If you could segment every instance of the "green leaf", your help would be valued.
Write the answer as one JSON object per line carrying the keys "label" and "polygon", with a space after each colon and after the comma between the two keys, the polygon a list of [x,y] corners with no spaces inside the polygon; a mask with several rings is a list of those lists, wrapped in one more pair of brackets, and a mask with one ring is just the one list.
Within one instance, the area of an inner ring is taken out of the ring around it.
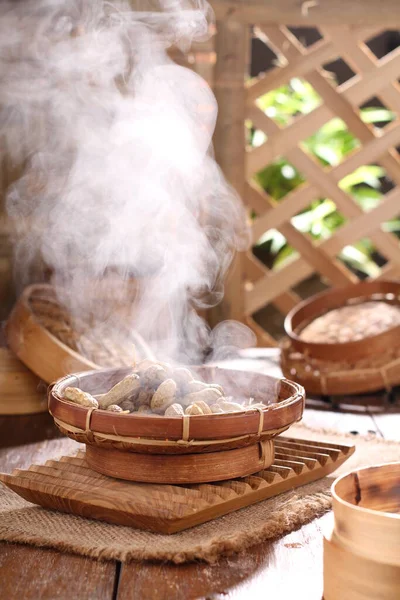
{"label": "green leaf", "polygon": [[313,153],[325,163],[330,166],[334,166],[338,165],[341,161],[341,154],[334,149],[333,145],[321,144],[317,143],[312,149]]}
{"label": "green leaf", "polygon": [[339,256],[346,262],[352,265],[359,270],[363,272],[370,277],[377,277],[380,273],[379,267],[363,252],[354,246],[345,246]]}
{"label": "green leaf", "polygon": [[395,219],[388,222],[382,224],[382,229],[385,231],[393,233],[400,233],[400,219]]}
{"label": "green leaf", "polygon": [[361,109],[360,113],[362,120],[366,123],[377,123],[390,122],[396,119],[396,115],[394,112],[389,110],[385,108],[377,107],[369,107]]}
{"label": "green leaf", "polygon": [[353,196],[364,211],[368,211],[376,207],[380,202],[382,198],[382,195],[379,191],[368,186],[358,186],[351,189],[351,195]]}
{"label": "green leaf", "polygon": [[[256,174],[255,181],[274,199],[279,200],[284,197],[287,193],[291,191],[304,181],[303,179],[296,169],[289,163],[283,159],[278,159],[277,161],[273,162]],[[290,167],[288,168],[285,173],[284,167]],[[289,174],[294,176],[289,177]]]}
{"label": "green leaf", "polygon": [[303,142],[303,145],[325,165],[335,166],[341,162],[345,156],[360,145],[359,141],[347,128],[345,123],[340,118],[334,118],[324,125],[313,135]]}
{"label": "green leaf", "polygon": [[335,117],[322,126],[319,130],[315,135],[324,137],[331,136],[335,134],[340,131],[344,131],[347,130],[346,124],[341,118]]}
{"label": "green leaf", "polygon": [[381,184],[380,180],[386,173],[385,169],[376,165],[366,165],[360,167],[350,174],[344,177],[339,183],[339,187],[344,190],[347,191],[354,186],[363,183],[367,184],[373,188],[378,189]]}
{"label": "green leaf", "polygon": [[271,91],[257,99],[257,105],[270,117],[280,124],[286,124],[290,122],[295,115],[302,114],[306,114],[312,111],[321,103],[321,99],[309,83],[299,78],[293,78],[290,82],[290,84]]}
{"label": "green leaf", "polygon": [[266,243],[266,242],[270,242],[270,252],[275,255],[286,245],[286,240],[284,236],[280,232],[275,229],[270,229],[261,236],[256,245],[260,246]]}
{"label": "green leaf", "polygon": [[252,147],[258,147],[262,145],[267,139],[266,135],[262,131],[258,130],[255,130],[253,135],[252,138],[251,143]]}
{"label": "green leaf", "polygon": [[274,269],[280,269],[284,267],[296,257],[299,256],[297,251],[292,247],[286,244],[279,253],[275,260],[273,265]]}
{"label": "green leaf", "polygon": [[327,199],[310,210],[309,210],[297,215],[291,219],[292,225],[296,227],[296,229],[305,233],[311,231],[329,215],[336,211],[336,207],[333,201]]}

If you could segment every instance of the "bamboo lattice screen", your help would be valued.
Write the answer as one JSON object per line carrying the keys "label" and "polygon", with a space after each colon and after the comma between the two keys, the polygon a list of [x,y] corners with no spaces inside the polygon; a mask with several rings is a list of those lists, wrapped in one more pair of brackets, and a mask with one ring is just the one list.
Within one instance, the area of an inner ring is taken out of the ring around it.
{"label": "bamboo lattice screen", "polygon": [[[400,250],[398,238],[383,227],[386,222],[400,215],[400,157],[396,149],[400,144],[400,88],[397,82],[400,72],[400,47],[378,60],[366,43],[382,31],[382,27],[334,25],[317,26],[322,39],[306,48],[286,26],[270,24],[256,26],[257,35],[276,53],[279,65],[256,79],[245,83],[240,91],[240,74],[245,78],[249,30],[248,25],[233,21],[217,24],[214,89],[219,103],[220,115],[215,138],[216,154],[225,173],[242,196],[253,217],[251,224],[254,243],[270,229],[278,230],[297,253],[297,257],[279,269],[269,269],[250,251],[238,259],[228,282],[226,299],[218,314],[219,318],[239,318],[252,326],[261,344],[274,346],[277,341],[255,322],[253,315],[271,303],[284,315],[301,299],[293,289],[315,273],[328,285],[340,286],[357,280],[357,276],[338,257],[343,248],[367,237],[384,262],[379,278],[395,278],[400,276]],[[320,98],[320,105],[309,113],[297,116],[285,126],[280,126],[259,107],[259,99],[265,94],[290,82],[293,77],[301,78],[309,83]],[[359,140],[359,147],[333,168],[324,167],[308,152],[304,142],[334,117],[341,118],[348,130]],[[365,211],[357,201],[339,185],[341,180],[361,166],[370,164],[382,166],[391,182],[390,188],[373,209]],[[292,219],[319,198],[330,198],[346,222],[328,238],[317,242],[294,227]],[[280,157],[284,157],[304,178],[305,182],[276,202],[255,182],[255,174]],[[383,129],[364,123],[360,114],[360,106],[375,97],[396,115],[396,119]],[[338,86],[323,67],[339,57],[355,72],[353,77]],[[244,120],[266,135],[266,141],[257,147],[246,147],[243,134]]]}

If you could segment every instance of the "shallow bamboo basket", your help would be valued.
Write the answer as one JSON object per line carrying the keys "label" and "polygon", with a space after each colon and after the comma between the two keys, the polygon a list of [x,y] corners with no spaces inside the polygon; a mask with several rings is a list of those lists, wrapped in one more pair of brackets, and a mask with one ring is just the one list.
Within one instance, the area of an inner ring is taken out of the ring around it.
{"label": "shallow bamboo basket", "polygon": [[[6,325],[6,337],[9,346],[15,354],[30,370],[47,383],[51,383],[69,373],[98,369],[105,367],[131,365],[135,360],[148,357],[148,349],[141,338],[132,331],[129,343],[116,343],[112,340],[103,338],[89,345],[85,354],[79,349],[83,338],[75,329],[67,312],[57,299],[54,288],[46,283],[27,287],[17,301]],[[134,345],[137,351],[135,356]]]}
{"label": "shallow bamboo basket", "polygon": [[23,365],[23,363],[7,348],[3,346],[0,350],[0,414],[6,415],[32,414],[47,411],[46,385]]}
{"label": "shallow bamboo basket", "polygon": [[260,374],[204,366],[191,370],[206,381],[221,384],[228,395],[234,395],[248,389],[247,394],[265,402],[265,408],[260,410],[254,409],[236,413],[167,417],[157,415],[112,413],[108,411],[88,409],[63,400],[63,390],[69,386],[76,386],[95,395],[102,393],[130,373],[133,369],[111,369],[68,376],[58,381],[49,391],[49,409],[59,429],[73,439],[87,445],[86,459],[92,468],[105,474],[124,479],[164,483],[184,483],[219,480],[251,474],[271,465],[274,459],[273,438],[301,419],[304,407],[304,391],[298,384]]}
{"label": "shallow bamboo basket", "polygon": [[400,596],[400,462],[358,470],[336,480],[332,487],[334,526],[332,531],[324,539],[324,600],[336,600],[341,597],[350,600],[397,600]]}
{"label": "shallow bamboo basket", "polygon": [[336,308],[361,304],[370,301],[384,302],[396,307],[400,307],[400,283],[385,281],[375,281],[362,283],[337,289],[329,290],[299,304],[286,318],[285,327],[287,338],[283,343],[281,349],[281,367],[284,375],[300,383],[309,394],[326,395],[336,395],[366,393],[384,389],[389,390],[400,383],[400,326],[396,325],[380,333],[352,341],[340,343],[316,343],[304,340],[301,336],[301,332],[316,319]]}

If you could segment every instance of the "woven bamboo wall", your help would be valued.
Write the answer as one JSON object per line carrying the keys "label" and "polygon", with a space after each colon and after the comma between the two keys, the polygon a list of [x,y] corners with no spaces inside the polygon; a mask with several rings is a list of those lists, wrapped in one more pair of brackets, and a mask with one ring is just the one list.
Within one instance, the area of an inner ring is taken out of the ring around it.
{"label": "woven bamboo wall", "polygon": [[[398,277],[400,273],[400,255],[398,238],[382,229],[384,223],[400,214],[400,158],[395,146],[400,146],[400,123],[396,120],[382,130],[366,124],[360,117],[359,107],[372,97],[379,98],[384,105],[398,115],[400,108],[400,89],[397,82],[400,65],[400,48],[379,60],[369,50],[364,42],[380,32],[375,30],[342,26],[319,27],[324,38],[306,50],[286,27],[270,26],[260,28],[277,54],[286,64],[273,70],[246,89],[246,116],[256,128],[264,132],[268,139],[263,145],[246,152],[246,182],[245,201],[258,217],[252,222],[253,240],[257,239],[267,230],[273,228],[281,232],[291,246],[299,252],[301,256],[277,272],[269,272],[250,252],[246,257],[243,275],[245,280],[244,301],[244,312],[247,318],[272,301],[282,313],[286,313],[299,299],[292,291],[295,286],[315,272],[336,287],[355,280],[355,275],[337,258],[342,248],[367,237],[387,262],[381,272],[380,277]],[[257,106],[257,99],[267,92],[289,81],[294,75],[308,81],[321,98],[321,104],[309,114],[297,117],[288,126],[281,128]],[[307,139],[335,116],[339,117],[360,143],[359,147],[334,168],[324,168],[309,155],[302,144]],[[365,212],[354,198],[341,189],[339,182],[358,168],[369,163],[383,166],[394,185],[373,210]],[[329,238],[317,244],[294,228],[290,220],[320,197],[330,198],[346,220],[345,224]],[[278,204],[254,183],[253,176],[264,166],[280,156],[284,156],[305,177],[306,183],[288,194]],[[324,64],[338,57],[342,57],[356,74],[342,85],[337,86],[323,69]]]}
{"label": "woven bamboo wall", "polygon": [[[266,135],[266,141],[256,148],[245,147],[243,182],[237,183],[237,165],[222,166],[228,178],[235,172],[237,188],[255,217],[251,223],[254,242],[271,229],[278,230],[299,256],[279,269],[269,269],[250,251],[240,259],[240,268],[236,268],[231,276],[236,282],[236,287],[231,281],[225,305],[218,313],[225,318],[238,314],[231,307],[236,303],[242,307],[242,319],[254,328],[261,344],[275,345],[277,341],[253,321],[254,314],[271,304],[284,315],[301,299],[293,289],[315,274],[327,285],[340,286],[357,280],[356,275],[338,257],[342,249],[366,237],[371,242],[385,263],[378,276],[384,278],[400,277],[400,250],[398,237],[384,230],[383,225],[400,214],[400,158],[396,147],[400,145],[400,89],[397,81],[400,71],[400,47],[379,60],[369,49],[366,42],[380,33],[383,27],[344,25],[327,25],[314,23],[322,37],[318,42],[307,48],[283,25],[268,24],[256,26],[257,35],[277,54],[277,66],[256,80],[244,82],[242,99],[238,101],[237,77],[227,84],[235,93],[236,115],[230,119],[239,119],[238,103],[243,105],[242,125],[247,119],[254,128]],[[309,83],[320,98],[320,104],[308,114],[296,116],[287,126],[280,126],[259,107],[259,97],[288,83],[294,77],[301,78]],[[304,142],[334,117],[339,117],[359,142],[359,147],[333,168],[322,167],[306,149]],[[382,165],[393,185],[373,210],[364,211],[354,198],[340,187],[340,181],[362,165]],[[327,239],[317,242],[295,228],[291,220],[319,198],[330,198],[346,222]],[[301,173],[305,182],[276,203],[255,181],[255,174],[282,156]],[[383,129],[366,124],[360,116],[360,106],[373,97],[396,114],[396,119]],[[356,75],[338,86],[323,66],[341,57]],[[221,142],[217,127],[216,139],[217,155],[233,153],[228,144],[241,145],[244,138]],[[237,22],[230,22],[230,28],[241,28],[242,36],[248,35],[247,13],[240,13]],[[221,119],[225,120],[226,114],[235,109],[220,103]],[[216,79],[215,84],[218,98],[218,62],[222,59],[217,51]],[[252,2],[259,14],[261,2]],[[229,74],[225,72],[225,80],[229,82]],[[242,294],[238,298],[238,285]],[[217,8],[224,3],[216,2]],[[297,24],[302,22],[301,14]]]}

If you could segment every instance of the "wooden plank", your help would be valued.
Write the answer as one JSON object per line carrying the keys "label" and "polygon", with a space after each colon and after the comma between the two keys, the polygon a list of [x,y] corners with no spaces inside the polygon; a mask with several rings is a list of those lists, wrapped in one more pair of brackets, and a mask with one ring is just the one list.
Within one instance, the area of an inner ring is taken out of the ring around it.
{"label": "wooden plank", "polygon": [[339,55],[339,51],[332,42],[323,39],[311,46],[311,49],[303,54],[298,55],[288,62],[286,66],[276,68],[271,71],[264,77],[260,77],[254,82],[249,85],[247,89],[247,103],[256,101],[259,97],[267,93],[272,90],[284,85],[294,77],[300,77],[305,76],[311,71],[320,67],[321,64],[327,63],[335,58]]}
{"label": "wooden plank", "polygon": [[309,237],[300,232],[290,223],[286,223],[281,226],[279,230],[286,239],[289,244],[299,252],[303,259],[307,261],[316,271],[324,275],[332,284],[340,286],[356,281],[356,277],[352,276],[350,272],[341,264],[333,258],[331,259],[325,252],[324,248],[320,247],[317,250]]}
{"label": "wooden plank", "polygon": [[[343,95],[352,105],[359,106],[373,95],[379,95],[380,91],[386,88],[389,82],[396,80],[400,64],[399,51],[396,50],[385,56],[379,63],[379,68],[366,73],[363,77],[357,76],[350,79],[336,88],[336,92]],[[322,104],[311,112],[298,118],[290,125],[285,128],[285,142],[290,148],[310,136],[335,115],[328,106]],[[280,154],[286,153],[285,147],[277,147],[278,134],[282,135],[279,130],[275,138],[272,134],[268,141],[257,148],[248,153],[247,175],[250,176],[260,169],[260,158],[255,158],[263,152],[261,151],[268,142],[274,148],[278,148]],[[247,116],[253,120],[257,118],[261,119],[262,111],[254,111],[253,103],[249,103]],[[263,129],[259,123],[254,123],[258,128]]]}
{"label": "wooden plank", "polygon": [[[268,140],[260,145],[247,151],[247,177],[251,177],[279,156],[285,156],[288,151],[297,145],[303,140],[308,138],[316,131],[320,129],[332,116],[330,111],[323,105],[313,110],[311,113],[297,116],[291,124],[278,128],[275,133],[271,132],[268,136]],[[252,123],[255,128],[263,131],[266,129],[267,117],[263,111],[255,104],[250,104],[247,108],[246,116]]]}
{"label": "wooden plank", "polygon": [[[316,69],[308,74],[307,79],[322,98],[325,105],[345,122],[351,132],[365,144],[373,143],[375,139],[374,131],[363,121],[343,94],[338,94],[336,89],[326,79],[321,72]],[[264,30],[269,39],[279,50],[288,61],[301,58],[303,54],[303,47],[294,35],[287,28],[267,27]],[[326,33],[332,37],[338,51],[343,49],[351,56],[357,55],[357,65],[361,62],[363,69],[363,74],[376,69],[379,63],[376,58],[372,59],[363,52],[354,40],[346,41],[346,36],[340,28],[327,28]],[[397,151],[389,148],[389,143],[380,157],[380,161],[387,170],[389,174],[395,182],[400,183],[399,157]],[[365,165],[370,162],[371,158],[365,155]],[[394,84],[393,92],[397,93],[398,85]],[[397,109],[400,102],[400,95],[397,95]],[[321,60],[320,65],[325,64]],[[265,121],[265,127],[269,122]]]}
{"label": "wooden plank", "polygon": [[[259,186],[253,182],[246,182],[245,191],[245,197],[246,205],[250,207],[261,216],[266,212],[271,212],[272,207],[275,207],[276,205],[265,191]],[[254,283],[264,276],[270,273],[269,269],[249,251],[244,258],[244,267],[246,282]],[[285,315],[301,300],[299,296],[290,290],[275,298],[273,304]],[[261,330],[252,320],[251,328],[255,331],[254,326]]]}
{"label": "wooden plank", "polygon": [[[245,273],[245,285],[250,289],[253,284],[264,276],[269,274],[270,270],[250,252],[244,253],[244,261],[243,265]],[[288,291],[274,299],[274,304],[283,314],[287,314],[300,300],[300,297],[292,291]]]}
{"label": "wooden plank", "polygon": [[[217,23],[217,34],[215,40],[215,47],[217,55],[217,61],[215,67],[215,93],[219,108],[214,139],[215,151],[215,157],[229,183],[234,187],[239,196],[243,196],[245,183],[245,132],[244,128],[245,106],[245,99],[244,80],[247,70],[247,61],[249,57],[249,28],[244,25],[229,21]],[[243,259],[241,254],[237,254],[225,283],[225,293],[222,302],[211,311],[210,320],[212,325],[226,319],[243,320]]]}
{"label": "wooden plank", "polygon": [[[387,194],[383,202],[367,213],[361,212],[360,216],[342,227],[333,235],[315,248],[316,252],[323,248],[329,256],[336,256],[344,246],[353,243],[362,237],[368,235],[372,239],[377,240],[376,225],[400,214],[399,201],[400,190],[396,188]],[[251,314],[274,299],[275,295],[284,293],[288,288],[292,287],[313,273],[312,265],[306,262],[303,257],[293,261],[279,271],[273,272],[254,283],[252,289],[245,290],[245,308],[246,314]],[[395,248],[394,259],[397,264],[396,270],[392,265],[392,273],[385,272],[386,277],[395,275],[399,269],[400,254],[398,244]],[[382,245],[381,238],[378,237],[379,247]]]}
{"label": "wooden plank", "polygon": [[[365,43],[363,43],[353,37],[351,29],[345,24],[338,26],[323,26],[320,31],[329,37],[340,51],[345,55],[346,61],[355,72],[362,74],[378,66],[379,62],[377,58]],[[379,97],[390,110],[397,112],[399,108],[400,96],[400,87],[397,81],[393,81],[379,92]]]}
{"label": "wooden plank", "polygon": [[350,2],[346,0],[331,0],[327,1],[321,0],[316,1],[282,0],[275,2],[268,0],[209,0],[218,19],[222,20],[227,19],[249,24],[260,23],[277,23],[289,25],[310,26],[317,26],[323,24],[339,24],[360,25],[376,27],[385,27],[391,29],[400,26],[400,14],[397,0],[383,0],[379,3],[374,0],[358,0]]}
{"label": "wooden plank", "polygon": [[378,279],[391,279],[396,278],[399,276],[400,272],[400,265],[396,265],[391,263],[385,264],[382,268],[381,272],[377,278]]}
{"label": "wooden plank", "polygon": [[312,275],[314,271],[311,265],[304,261],[305,260],[294,260],[278,271],[271,273],[271,275],[262,279],[254,284],[252,289],[245,290],[245,315],[251,315],[273,300],[277,296],[282,294],[288,289],[293,287],[308,277]]}
{"label": "wooden plank", "polygon": [[[384,233],[375,231],[376,224],[399,214],[398,199],[399,190],[396,188],[387,194],[384,201],[375,209],[367,213],[363,213],[356,219],[341,228],[327,240],[316,246],[316,251],[323,248],[329,256],[335,256],[344,246],[352,243],[364,235],[369,234],[371,239],[377,239],[377,234]],[[245,308],[246,314],[251,314],[269,302],[274,301],[275,295],[282,294],[288,289],[292,287],[313,273],[313,267],[302,257],[294,260],[279,271],[273,272],[254,282],[251,288],[245,290]],[[394,278],[400,270],[398,245],[392,251],[391,242],[385,254],[391,256],[397,264],[391,264],[390,269],[384,269],[381,278]],[[381,249],[384,244],[379,237],[379,245]]]}
{"label": "wooden plank", "polygon": [[[321,246],[317,251],[310,239],[297,230],[294,226],[289,223],[285,223],[280,226],[279,230],[285,237],[290,245],[298,250],[303,259],[307,261],[317,271],[324,274],[334,285],[344,285],[357,279],[349,273],[350,272],[338,262],[328,257]],[[275,202],[264,193],[259,195],[263,198],[270,208],[274,210],[278,204]],[[253,221],[252,231],[256,240],[260,230],[259,227],[259,220]],[[253,193],[256,188],[253,187]],[[298,150],[299,153],[303,151]],[[269,212],[267,210],[267,217]]]}
{"label": "wooden plank", "polygon": [[[44,600],[70,600],[75,597],[81,600],[112,600],[116,574],[116,562],[101,562],[84,557],[54,551],[16,544],[0,543],[1,597],[8,600],[35,600],[39,599]],[[79,447],[76,443],[65,439],[43,442],[0,451],[0,471],[10,471],[16,467],[26,467],[37,461],[42,462],[69,449]]]}
{"label": "wooden plank", "polygon": [[192,564],[177,565],[147,564],[145,568],[141,564],[131,563],[122,566],[118,595],[118,600],[131,600],[134,589],[136,599],[157,600],[189,600],[197,598],[224,598],[228,600],[264,599],[267,590],[279,591],[279,597],[283,599],[294,598],[298,600],[321,600],[322,592],[322,528],[330,522],[330,515],[326,515],[285,536],[279,540],[257,545],[237,555],[221,559],[215,565]]}
{"label": "wooden plank", "polygon": [[[346,99],[342,96],[338,97],[330,84],[319,74],[313,74],[309,80],[319,94],[323,97],[326,104],[345,122],[349,129],[364,144],[374,139],[374,131],[372,127],[363,122]],[[338,49],[342,47],[344,55],[360,74],[364,75],[378,66],[378,61],[364,44],[366,51],[362,50],[360,45],[353,41],[349,42],[347,36],[348,31],[343,32],[338,28],[329,28],[322,30],[332,37]],[[396,148],[387,148],[386,152],[380,157],[380,163],[386,170],[393,181],[400,184],[400,158]],[[400,102],[400,89],[397,82],[389,82],[388,87],[380,90],[379,97],[395,111],[399,110]]]}
{"label": "wooden plank", "polygon": [[[248,290],[251,290],[254,284],[265,276],[270,274],[272,272],[264,266],[263,270],[259,266],[259,260],[253,256],[246,254],[245,258],[246,286]],[[283,294],[278,296],[274,299],[273,304],[284,314],[286,314],[300,302],[301,298],[295,293],[289,290]]]}
{"label": "wooden plank", "polygon": [[[314,199],[319,196],[317,186],[323,189],[326,196],[332,198],[340,211],[348,218],[353,219],[353,223],[357,223],[357,218],[364,219],[364,211],[355,202],[335,184],[339,173],[334,169],[329,173],[325,172],[300,150],[300,149],[289,151],[288,156],[298,168],[302,167],[303,171],[310,179],[312,190],[302,188],[297,192],[293,192],[290,197],[276,206],[273,211],[269,211],[254,221],[252,228],[255,240],[270,228],[276,228],[282,231],[285,221],[290,219],[289,213],[294,211],[298,212],[306,207],[302,202],[308,198],[314,190]],[[378,250],[387,258],[395,262],[400,262],[399,246],[397,238],[393,235],[386,233],[376,227],[370,229],[370,237]],[[329,249],[324,241],[319,247],[330,253]],[[384,202],[392,203],[392,196],[388,194],[385,198]],[[389,213],[392,209],[389,205],[383,210]],[[351,241],[362,238],[361,233]],[[375,226],[383,221],[375,220]],[[297,204],[299,197],[302,201]],[[395,131],[397,137],[399,132]],[[342,169],[338,172],[342,174]]]}
{"label": "wooden plank", "polygon": [[[385,196],[383,201],[379,205],[350,222],[346,224],[336,232],[336,234],[327,240],[323,245],[324,249],[331,255],[339,253],[342,248],[364,237],[368,236],[372,237],[370,232],[374,232],[377,224],[383,223],[399,215],[400,213],[400,188],[395,188]],[[397,254],[399,254],[399,245],[397,242]]]}
{"label": "wooden plank", "polygon": [[27,546],[12,544],[0,543],[1,597],[8,600],[55,600],[71,600],[75,598],[81,600],[112,600],[116,573],[116,562],[102,562],[80,556]]}
{"label": "wooden plank", "polygon": [[30,444],[47,439],[52,439],[61,435],[55,426],[52,418],[47,412],[33,415],[20,415],[16,416],[6,415],[0,415],[0,448],[4,448],[12,446],[16,446],[22,444]]}

